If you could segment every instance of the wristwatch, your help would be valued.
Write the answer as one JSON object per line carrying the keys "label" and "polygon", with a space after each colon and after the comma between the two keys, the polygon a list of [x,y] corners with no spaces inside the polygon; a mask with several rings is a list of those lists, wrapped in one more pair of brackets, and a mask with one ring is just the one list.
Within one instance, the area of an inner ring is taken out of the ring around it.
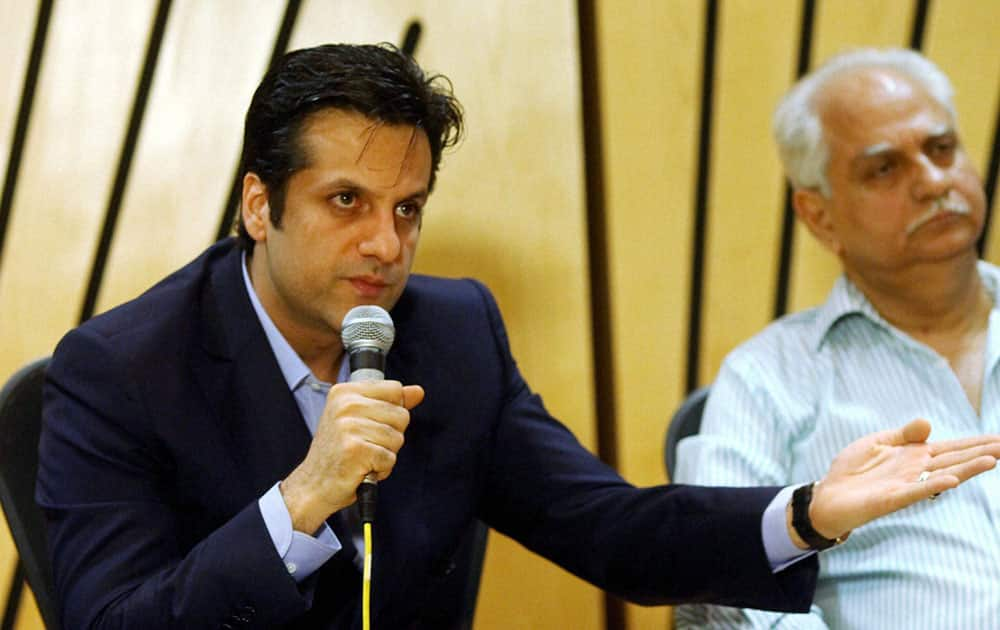
{"label": "wristwatch", "polygon": [[846,540],[850,532],[833,539],[826,538],[814,529],[809,516],[809,508],[812,498],[815,482],[800,486],[794,491],[791,502],[792,508],[792,525],[799,537],[812,549],[821,551],[842,543]]}

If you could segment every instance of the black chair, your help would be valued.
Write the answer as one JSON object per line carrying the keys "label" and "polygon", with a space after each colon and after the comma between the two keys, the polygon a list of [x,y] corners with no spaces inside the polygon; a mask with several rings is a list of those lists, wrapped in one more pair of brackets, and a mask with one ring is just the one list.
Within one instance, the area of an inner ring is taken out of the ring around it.
{"label": "black chair", "polygon": [[665,442],[664,457],[668,478],[672,480],[676,463],[676,451],[678,442],[683,438],[699,433],[705,404],[710,390],[709,385],[697,389],[689,394],[674,414],[667,431]]}
{"label": "black chair", "polygon": [[12,627],[20,599],[22,582],[26,579],[34,594],[44,623],[48,629],[59,628],[58,613],[51,569],[48,557],[44,518],[34,499],[35,485],[38,466],[38,448],[41,424],[42,384],[49,359],[44,357],[29,364],[10,377],[0,394],[0,502],[20,558],[11,588],[3,627]]}

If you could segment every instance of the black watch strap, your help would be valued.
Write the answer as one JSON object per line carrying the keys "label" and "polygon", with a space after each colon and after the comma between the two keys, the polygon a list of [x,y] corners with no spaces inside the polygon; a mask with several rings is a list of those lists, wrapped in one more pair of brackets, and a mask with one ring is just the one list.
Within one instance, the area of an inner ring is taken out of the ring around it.
{"label": "black watch strap", "polygon": [[809,515],[809,508],[812,498],[814,482],[798,487],[794,492],[792,498],[792,525],[798,535],[810,548],[821,551],[846,541],[847,535],[834,539],[827,539],[813,528]]}

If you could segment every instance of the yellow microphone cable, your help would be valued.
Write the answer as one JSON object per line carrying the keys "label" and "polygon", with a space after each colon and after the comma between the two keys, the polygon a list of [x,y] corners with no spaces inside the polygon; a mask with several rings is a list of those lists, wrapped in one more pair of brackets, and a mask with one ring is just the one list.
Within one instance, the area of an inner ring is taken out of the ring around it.
{"label": "yellow microphone cable", "polygon": [[363,523],[364,545],[363,576],[362,607],[362,621],[363,630],[371,630],[370,615],[371,568],[372,564],[372,524],[368,522]]}
{"label": "yellow microphone cable", "polygon": [[373,475],[369,475],[359,486],[357,492],[360,516],[362,522],[364,541],[364,551],[362,585],[362,630],[371,630],[371,573],[373,557],[372,529],[374,521],[375,509],[377,498],[377,483],[375,483]]}

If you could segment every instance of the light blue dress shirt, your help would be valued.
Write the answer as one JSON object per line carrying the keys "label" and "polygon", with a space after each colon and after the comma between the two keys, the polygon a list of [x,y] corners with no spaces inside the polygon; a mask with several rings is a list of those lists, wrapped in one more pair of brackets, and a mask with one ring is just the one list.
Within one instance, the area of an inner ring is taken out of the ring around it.
{"label": "light blue dress shirt", "polygon": [[[258,502],[266,526],[278,553],[292,577],[298,582],[305,579],[342,548],[341,542],[325,522],[314,537],[293,530],[291,518],[280,492],[279,480]],[[305,364],[278,330],[259,301],[249,279],[244,258],[241,267],[246,288],[254,310],[261,324],[284,377],[294,397],[311,435],[314,435],[325,404],[326,395],[331,386],[315,378]],[[346,362],[342,362],[338,380],[345,380]]]}
{"label": "light blue dress shirt", "polygon": [[[676,481],[712,485],[747,485],[801,483],[821,477],[836,454],[849,443],[867,433],[897,427],[919,416],[931,420],[933,441],[1000,432],[1000,376],[996,370],[1000,349],[1000,311],[995,307],[1000,269],[981,262],[978,271],[995,303],[990,313],[980,410],[978,415],[945,358],[887,323],[855,286],[841,276],[823,306],[782,318],[734,351],[724,362],[708,400],[700,433],[679,443]],[[932,502],[926,501],[858,528],[846,543],[823,553],[817,591],[811,615],[790,615],[707,606],[679,606],[676,616],[678,627],[716,627],[881,629],[963,629],[1000,627],[1000,538],[995,522],[1000,515],[1000,474],[993,472],[978,476]]]}

